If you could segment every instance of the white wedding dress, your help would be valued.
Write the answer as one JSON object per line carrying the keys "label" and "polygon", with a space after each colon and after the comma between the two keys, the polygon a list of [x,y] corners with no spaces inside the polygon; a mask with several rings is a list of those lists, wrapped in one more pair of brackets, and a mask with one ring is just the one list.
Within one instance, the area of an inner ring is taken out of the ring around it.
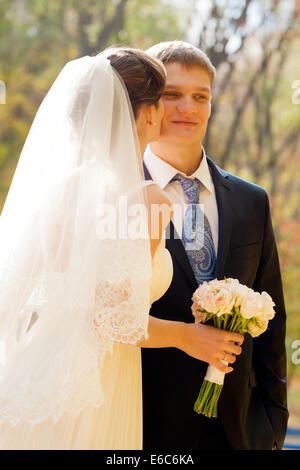
{"label": "white wedding dress", "polygon": [[[99,449],[112,450],[137,450],[142,449],[142,388],[141,349],[135,346],[121,343],[114,343],[112,354],[106,353],[101,374],[101,383],[103,387],[105,402],[100,408],[86,408],[77,418],[65,413],[56,425],[50,420],[31,427],[23,423],[19,424],[14,427],[0,426],[0,449],[24,450],[95,450]],[[165,240],[162,239],[153,258],[152,265],[151,292],[151,303],[160,298],[166,291],[171,283],[173,272],[172,260],[169,252],[165,247]],[[68,429],[74,429],[71,435]]]}
{"label": "white wedding dress", "polygon": [[126,87],[107,59],[100,55],[72,60],[64,66],[40,106],[24,145],[0,219],[0,449],[142,449],[142,397],[141,352],[135,345],[147,334],[150,304],[166,292],[172,277],[172,263],[162,241],[152,261],[148,233],[148,213],[145,209],[147,198],[144,179],[136,125]]}

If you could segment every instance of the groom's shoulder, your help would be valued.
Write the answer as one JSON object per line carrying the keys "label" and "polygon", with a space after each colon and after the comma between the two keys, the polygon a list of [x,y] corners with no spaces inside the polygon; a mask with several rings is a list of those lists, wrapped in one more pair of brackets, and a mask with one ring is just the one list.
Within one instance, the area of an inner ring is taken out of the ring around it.
{"label": "groom's shoulder", "polygon": [[268,196],[266,190],[262,187],[252,182],[246,180],[221,168],[210,158],[208,158],[208,162],[213,169],[213,166],[216,172],[233,186],[235,191],[240,191],[249,195],[255,195],[264,199]]}

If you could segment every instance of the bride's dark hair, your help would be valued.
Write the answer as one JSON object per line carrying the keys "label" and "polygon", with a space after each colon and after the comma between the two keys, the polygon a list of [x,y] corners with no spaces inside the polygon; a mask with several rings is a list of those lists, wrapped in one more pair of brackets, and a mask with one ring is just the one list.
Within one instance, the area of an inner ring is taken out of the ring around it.
{"label": "bride's dark hair", "polygon": [[132,107],[135,119],[137,119],[140,108],[146,104],[153,104],[157,106],[165,85],[166,75],[165,69],[161,61],[150,56],[140,49],[125,47],[112,46],[99,53],[109,60],[112,66],[117,72],[123,81],[126,87]]}

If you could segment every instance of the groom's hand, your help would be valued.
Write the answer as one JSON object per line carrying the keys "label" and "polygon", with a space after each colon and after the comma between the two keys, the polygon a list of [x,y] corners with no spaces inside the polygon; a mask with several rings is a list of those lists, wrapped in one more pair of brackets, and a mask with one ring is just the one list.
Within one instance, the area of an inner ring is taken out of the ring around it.
{"label": "groom's hand", "polygon": [[195,324],[182,323],[181,329],[181,333],[178,337],[178,343],[177,347],[189,355],[195,358],[208,363],[214,366],[222,372],[227,373],[231,372],[234,368],[224,365],[222,360],[232,364],[236,361],[236,356],[240,354],[242,350],[241,346],[244,340],[243,335],[222,330],[199,323]]}

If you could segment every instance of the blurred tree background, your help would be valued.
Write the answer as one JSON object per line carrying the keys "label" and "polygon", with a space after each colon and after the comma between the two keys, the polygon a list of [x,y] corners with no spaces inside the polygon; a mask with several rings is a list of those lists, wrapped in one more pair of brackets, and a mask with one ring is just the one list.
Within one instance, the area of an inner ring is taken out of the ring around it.
{"label": "blurred tree background", "polygon": [[[288,318],[287,342],[289,385],[300,381],[300,364],[296,364],[293,343],[300,338],[300,316],[298,312],[300,301],[300,209],[299,201],[300,181],[299,146],[300,114],[300,0],[84,0],[0,0],[0,80],[6,84],[6,104],[0,104],[0,208],[2,208],[24,141],[38,107],[62,67],[67,61],[83,55],[96,53],[111,44],[122,44],[145,49],[157,42],[176,39],[188,40],[206,51],[217,69],[217,79],[214,87],[212,113],[205,143],[206,150],[220,166],[266,188],[269,193],[283,276]],[[290,387],[290,394],[293,410],[300,415],[300,392]],[[296,357],[300,360],[300,352]]]}

